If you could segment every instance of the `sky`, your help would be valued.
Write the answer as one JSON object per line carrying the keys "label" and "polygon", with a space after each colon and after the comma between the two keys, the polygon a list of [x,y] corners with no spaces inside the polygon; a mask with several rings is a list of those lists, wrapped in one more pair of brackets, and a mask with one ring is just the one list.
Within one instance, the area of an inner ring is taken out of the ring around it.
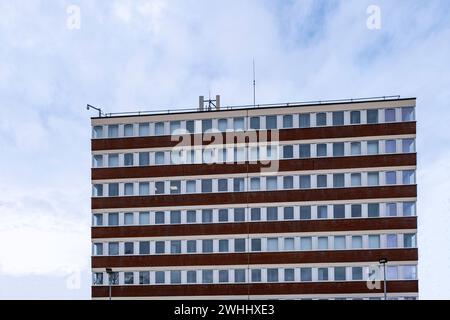
{"label": "sky", "polygon": [[105,112],[195,108],[199,95],[220,94],[224,105],[252,104],[252,59],[256,64],[256,103],[269,103],[397,95],[417,98],[418,202],[419,286],[421,299],[450,299],[450,218],[450,30],[450,1],[390,0],[282,0],[210,1],[196,0],[95,0],[48,1],[40,0],[0,1],[0,299],[90,299],[90,116],[96,115],[86,110],[86,103],[102,107]]}

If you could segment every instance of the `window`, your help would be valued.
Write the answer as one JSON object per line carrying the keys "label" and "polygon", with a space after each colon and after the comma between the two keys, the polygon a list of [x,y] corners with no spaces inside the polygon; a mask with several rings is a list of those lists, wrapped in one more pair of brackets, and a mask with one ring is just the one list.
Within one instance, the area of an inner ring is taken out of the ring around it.
{"label": "window", "polygon": [[212,129],[212,120],[210,119],[205,119],[203,120],[202,121],[202,132],[204,133],[208,131],[209,133]]}
{"label": "window", "polygon": [[186,192],[189,193],[195,193],[196,191],[196,181],[194,180],[190,180],[186,181]]}
{"label": "window", "polygon": [[318,219],[326,219],[328,218],[327,207],[328,206],[321,205],[323,206],[318,206],[317,209],[317,215]]}
{"label": "window", "polygon": [[318,268],[318,280],[321,281],[328,281],[328,268]]}
{"label": "window", "polygon": [[312,248],[312,238],[310,237],[301,237],[300,240],[300,244],[301,250],[305,251],[306,250],[311,250]]}
{"label": "window", "polygon": [[343,188],[345,184],[344,174],[333,174],[333,187],[336,188]]}
{"label": "window", "polygon": [[362,236],[352,236],[352,248],[355,249],[361,249],[362,247]]}
{"label": "window", "polygon": [[387,203],[386,206],[386,215],[389,216],[397,216],[397,204],[395,203]]}
{"label": "window", "polygon": [[293,157],[293,146],[291,145],[285,145],[287,146],[283,146],[283,158],[288,159],[294,158]]}
{"label": "window", "polygon": [[202,193],[208,193],[212,192],[212,179],[204,179],[202,180],[201,181],[201,189]]}
{"label": "window", "polygon": [[155,253],[160,254],[166,253],[165,252],[165,242],[163,241],[156,241],[155,244]]}
{"label": "window", "polygon": [[[147,182],[140,182],[139,185],[139,195],[149,195],[150,193],[149,183]],[[160,193],[164,193],[164,182],[156,182],[155,186],[158,186],[158,183],[162,183],[162,192]],[[155,193],[157,193],[161,187],[156,187],[156,189]]]}
{"label": "window", "polygon": [[212,253],[213,251],[213,240],[202,240],[202,252],[205,253]]}
{"label": "window", "polygon": [[278,208],[276,207],[268,207],[267,210],[266,214],[267,216],[267,221],[273,221],[278,220]]}
{"label": "window", "polygon": [[300,206],[300,219],[303,220],[310,220],[311,218],[311,206]]}
{"label": "window", "polygon": [[266,177],[266,190],[277,190],[277,177]]}
{"label": "window", "polygon": [[228,252],[229,250],[229,243],[228,239],[221,239],[223,240],[219,240],[219,252]]}
{"label": "window", "polygon": [[198,272],[190,270],[192,271],[187,271],[187,283],[196,283],[197,281],[197,273]]}
{"label": "window", "polygon": [[252,269],[251,272],[251,281],[254,282],[261,282],[261,269]]}
{"label": "window", "polygon": [[379,172],[369,172],[368,175],[368,185],[371,186],[375,186],[379,185]]}
{"label": "window", "polygon": [[404,170],[403,172],[402,170],[403,180],[403,184],[415,184],[415,174],[414,170]]}
{"label": "window", "polygon": [[134,223],[134,213],[130,212],[126,213],[124,213],[124,224],[127,225],[133,225]]}
{"label": "window", "polygon": [[328,248],[328,237],[318,237],[318,249],[321,250],[327,250]]}
{"label": "window", "polygon": [[245,208],[235,208],[234,211],[234,221],[237,222],[241,222],[245,221]]}
{"label": "window", "polygon": [[170,182],[170,194],[179,194],[181,191],[181,181],[177,180],[173,180],[171,181]]}
{"label": "window", "polygon": [[342,142],[338,142],[340,143],[333,143],[333,156],[336,157],[340,157],[344,156],[344,143]]}
{"label": "window", "polygon": [[186,213],[186,219],[187,223],[196,223],[197,218],[196,215],[196,211],[194,210],[188,210]]}
{"label": "window", "polygon": [[[146,255],[150,254],[150,242],[148,241],[143,241],[139,242],[139,254],[142,255]],[[163,244],[165,243],[163,242],[162,242]]]}
{"label": "window", "polygon": [[266,129],[269,130],[273,129],[277,129],[277,116],[266,116]]}
{"label": "window", "polygon": [[379,145],[378,141],[368,141],[367,144],[367,153],[370,155],[374,155],[379,153]]}
{"label": "window", "polygon": [[260,118],[258,117],[251,117],[250,120],[250,128],[253,129],[257,130],[260,129]]}
{"label": "window", "polygon": [[94,214],[93,217],[93,225],[96,226],[103,226],[103,214]]}
{"label": "window", "polygon": [[311,157],[310,144],[302,144],[300,145],[299,146],[299,157],[302,158],[309,158]]}
{"label": "window", "polygon": [[139,274],[139,284],[144,285],[146,284],[150,284],[150,275],[149,271],[140,271]]}
{"label": "window", "polygon": [[317,175],[317,188],[326,188],[327,186],[327,175]]}
{"label": "window", "polygon": [[108,216],[108,226],[118,226],[119,224],[119,214],[117,213],[109,213]]}
{"label": "window", "polygon": [[233,181],[233,188],[234,192],[241,192],[245,191],[244,188],[244,182],[245,182],[244,178],[234,178]]}
{"label": "window", "polygon": [[171,121],[170,124],[170,133],[171,135],[176,134],[174,133],[180,134],[181,124],[181,122],[179,121]]}
{"label": "window", "polygon": [[341,219],[345,218],[345,205],[333,205],[333,213],[334,219]]}
{"label": "window", "polygon": [[237,283],[241,283],[246,281],[245,270],[246,269],[238,269],[234,270],[234,281]]}
{"label": "window", "polygon": [[412,265],[407,265],[409,266],[403,266],[403,278],[407,280],[413,280],[417,278],[416,273],[416,266]]}
{"label": "window", "polygon": [[142,225],[149,225],[150,223],[150,213],[148,212],[139,212],[139,224]]}
{"label": "window", "polygon": [[261,209],[259,208],[251,208],[251,220],[254,221],[260,221],[261,219]]}
{"label": "window", "polygon": [[352,267],[352,280],[363,280],[363,268],[361,267]]}
{"label": "window", "polygon": [[95,256],[99,256],[103,255],[103,243],[94,243],[93,248],[93,253]]}
{"label": "window", "polygon": [[332,113],[333,123],[334,126],[340,126],[344,125],[344,112],[342,111],[337,111]]}
{"label": "window", "polygon": [[389,185],[395,185],[397,183],[396,178],[396,171],[389,171],[385,173],[386,184]]}
{"label": "window", "polygon": [[294,238],[284,238],[284,250],[288,251],[289,250],[294,250]]}
{"label": "window", "polygon": [[224,283],[229,282],[229,270],[219,270],[219,281],[220,283]]}
{"label": "window", "polygon": [[379,217],[380,215],[380,207],[378,203],[371,203],[369,204],[368,205],[368,217]]}
{"label": "window", "polygon": [[245,252],[246,248],[245,243],[245,239],[234,239],[234,251],[237,252]]}
{"label": "window", "polygon": [[181,211],[177,210],[173,211],[170,211],[170,224],[180,224],[181,222]]}
{"label": "window", "polygon": [[187,240],[186,243],[186,247],[187,253],[193,253],[197,252],[197,241],[195,240]]}
{"label": "window", "polygon": [[108,254],[111,256],[115,255],[119,255],[119,243],[117,242],[110,242],[108,245]]}
{"label": "window", "polygon": [[316,116],[316,126],[326,126],[327,124],[326,113],[317,113]]}
{"label": "window", "polygon": [[174,270],[170,271],[170,283],[173,284],[180,284],[181,282],[181,271],[177,270]]}
{"label": "window", "polygon": [[404,242],[403,244],[405,248],[412,248],[416,247],[416,235],[414,234],[404,234]]}
{"label": "window", "polygon": [[150,135],[149,124],[147,123],[140,123],[139,126],[139,136],[148,136]]}
{"label": "window", "polygon": [[124,284],[128,285],[133,284],[134,284],[134,273],[132,272],[124,272]]}
{"label": "window", "polygon": [[405,153],[414,153],[415,151],[415,143],[414,139],[403,139],[402,142],[402,152]]}
{"label": "window", "polygon": [[127,255],[134,254],[134,243],[132,242],[125,242],[124,245],[124,254]]}
{"label": "window", "polygon": [[219,119],[218,122],[218,127],[219,131],[224,132],[226,132],[228,128],[228,119]]}
{"label": "window", "polygon": [[352,173],[351,176],[351,186],[361,186],[361,174],[359,173]]}
{"label": "window", "polygon": [[260,190],[260,178],[258,177],[254,177],[250,178],[250,187],[252,191],[256,191]]}
{"label": "window", "polygon": [[261,251],[261,239],[251,239],[251,250],[254,251]]}
{"label": "window", "polygon": [[165,133],[164,126],[164,122],[158,122],[156,123],[155,124],[155,135],[164,135]]}
{"label": "window", "polygon": [[155,212],[155,224],[165,224],[165,212]]}
{"label": "window", "polygon": [[244,131],[245,129],[245,125],[244,118],[242,117],[238,117],[233,119],[234,121],[234,130],[237,131]]}
{"label": "window", "polygon": [[292,189],[293,187],[293,176],[284,176],[283,179],[283,188],[286,189]]}
{"label": "window", "polygon": [[415,216],[415,203],[413,202],[404,202],[403,205],[403,216]]}
{"label": "window", "polygon": [[414,121],[415,119],[414,111],[414,107],[403,107],[402,110],[402,121]]}
{"label": "window", "polygon": [[202,212],[202,223],[212,223],[213,221],[213,211],[210,209],[203,209]]}
{"label": "window", "polygon": [[165,283],[165,272],[163,271],[156,271],[155,274],[155,283],[157,284],[161,284]]}
{"label": "window", "polygon": [[213,281],[213,270],[202,270],[202,283],[212,283]]}
{"label": "window", "polygon": [[350,123],[353,124],[360,124],[361,122],[361,120],[360,111],[351,111],[350,114]]}
{"label": "window", "polygon": [[130,196],[134,194],[133,188],[134,190],[134,184],[132,183],[125,183],[124,186],[124,195],[128,195]]}
{"label": "window", "polygon": [[160,151],[155,153],[155,164],[158,165],[163,165],[165,161],[165,156],[163,151]]}
{"label": "window", "polygon": [[351,142],[350,147],[351,145],[351,155],[361,155],[361,142]]}
{"label": "window", "polygon": [[290,269],[285,269],[284,272],[284,281],[294,281],[294,269],[288,268]]}
{"label": "window", "polygon": [[362,217],[362,205],[360,204],[352,204],[351,207],[351,217],[353,218],[357,218]]}
{"label": "window", "polygon": [[386,109],[384,110],[385,112],[385,122],[392,122],[396,121],[395,110],[396,109]]}
{"label": "window", "polygon": [[334,236],[334,249],[337,250],[342,250],[346,249],[346,243],[345,236]]}
{"label": "window", "polygon": [[292,128],[293,126],[293,116],[291,115],[284,115],[283,118],[283,127],[286,128]]}
{"label": "window", "polygon": [[140,152],[139,155],[139,166],[148,166],[150,164],[149,157],[149,152]]}
{"label": "window", "polygon": [[94,155],[93,158],[93,165],[96,169],[97,168],[103,167],[103,155]]}
{"label": "window", "polygon": [[385,143],[385,153],[396,153],[396,140],[386,140]]}
{"label": "window", "polygon": [[397,280],[398,278],[398,267],[396,266],[387,266],[387,277],[386,275],[387,280]]}
{"label": "window", "polygon": [[109,125],[108,128],[108,137],[111,138],[117,138],[118,136],[118,125]]}
{"label": "window", "polygon": [[326,157],[327,155],[327,144],[317,144],[316,148],[317,150],[317,157]]}
{"label": "window", "polygon": [[[228,220],[228,209],[219,209],[218,213],[219,221],[220,222],[227,222]],[[235,213],[235,222],[236,220],[236,211]]]}
{"label": "window", "polygon": [[312,281],[312,269],[310,268],[300,268],[300,280],[303,281]]}
{"label": "window", "polygon": [[369,248],[380,248],[380,236],[378,235],[369,235]]}
{"label": "window", "polygon": [[397,234],[388,234],[387,237],[387,248],[397,248],[398,244]]}
{"label": "window", "polygon": [[378,123],[378,109],[370,109],[372,110],[367,110],[367,123],[370,124],[374,124]]}
{"label": "window", "polygon": [[278,282],[278,269],[276,268],[268,268],[267,271],[267,281],[270,282]]}
{"label": "window", "polygon": [[108,166],[111,167],[118,167],[119,165],[119,155],[117,154],[109,154],[108,157]]}
{"label": "window", "polygon": [[186,122],[186,131],[191,134],[195,133],[195,121],[193,120],[189,120],[187,121]]}
{"label": "window", "polygon": [[124,127],[124,136],[126,137],[130,137],[134,135],[133,130],[133,124],[125,124]]}
{"label": "window", "polygon": [[346,279],[346,268],[344,267],[334,267],[334,280],[337,281],[345,281]]}
{"label": "window", "polygon": [[103,138],[103,127],[101,126],[94,126],[93,129],[93,133],[92,135],[93,139],[98,139]]}
{"label": "window", "polygon": [[299,114],[299,127],[302,128],[309,128],[310,126],[310,114]]}
{"label": "window", "polygon": [[299,177],[300,181],[300,189],[307,189],[311,188],[311,176],[309,175],[302,175]]}
{"label": "window", "polygon": [[278,251],[278,238],[268,238],[267,241],[267,250],[270,251]]}
{"label": "window", "polygon": [[284,220],[290,220],[294,219],[294,208],[292,207],[284,207],[283,212],[284,210]]}

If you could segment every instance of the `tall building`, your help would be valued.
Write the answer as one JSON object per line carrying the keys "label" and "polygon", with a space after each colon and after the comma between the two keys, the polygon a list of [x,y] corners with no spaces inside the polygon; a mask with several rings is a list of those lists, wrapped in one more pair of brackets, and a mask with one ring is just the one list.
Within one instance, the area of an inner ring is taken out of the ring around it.
{"label": "tall building", "polygon": [[383,299],[385,273],[387,298],[392,299],[414,299],[418,298],[417,251],[415,116],[416,99],[392,97],[277,105],[212,108],[200,106],[198,110],[157,113],[131,113],[92,118],[92,189],[93,299],[115,298],[188,299]]}

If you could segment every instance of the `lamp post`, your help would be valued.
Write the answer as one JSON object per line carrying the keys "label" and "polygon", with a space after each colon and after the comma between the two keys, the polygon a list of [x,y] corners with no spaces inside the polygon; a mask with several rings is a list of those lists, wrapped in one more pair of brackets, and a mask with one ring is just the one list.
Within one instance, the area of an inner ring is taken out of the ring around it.
{"label": "lamp post", "polygon": [[383,275],[384,291],[384,300],[387,300],[387,291],[386,274],[386,264],[388,261],[388,259],[386,258],[381,258],[379,261],[379,263],[383,265],[383,271],[384,277]]}
{"label": "lamp post", "polygon": [[106,268],[106,272],[108,276],[109,288],[109,300],[112,300],[112,278],[113,272],[112,268]]}

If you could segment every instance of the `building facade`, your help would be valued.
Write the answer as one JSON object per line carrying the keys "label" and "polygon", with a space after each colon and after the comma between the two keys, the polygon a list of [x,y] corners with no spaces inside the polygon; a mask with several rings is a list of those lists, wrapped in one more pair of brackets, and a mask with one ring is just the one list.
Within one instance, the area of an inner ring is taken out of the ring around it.
{"label": "building facade", "polygon": [[[360,99],[360,100],[234,108],[166,113],[121,115],[92,118],[92,270],[93,274],[92,297],[96,299],[142,299],[383,299],[385,273],[387,297],[391,299],[418,299],[418,261],[416,199],[416,139],[415,98]],[[388,259],[382,267],[380,259]]]}

